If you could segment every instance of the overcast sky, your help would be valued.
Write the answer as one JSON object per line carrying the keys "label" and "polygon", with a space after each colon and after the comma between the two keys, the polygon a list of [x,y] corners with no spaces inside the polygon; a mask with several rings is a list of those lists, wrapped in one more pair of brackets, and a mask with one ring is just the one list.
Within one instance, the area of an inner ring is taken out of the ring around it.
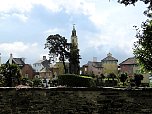
{"label": "overcast sky", "polygon": [[22,57],[26,58],[26,62],[32,64],[42,58],[43,55],[48,55],[48,50],[44,49],[44,45],[47,37],[52,34],[59,34],[67,38],[70,43],[71,32],[74,23],[77,31],[78,40],[79,44],[81,58],[81,65],[86,63],[96,57],[98,61],[106,57],[109,52],[117,59],[118,59],[119,63],[128,58],[133,56],[133,42],[137,40],[135,37],[136,32],[132,26],[136,25],[140,27],[141,22],[146,20],[146,16],[143,15],[143,11],[147,8],[142,2],[138,2],[135,6],[129,6],[125,7],[124,5],[117,3],[117,0],[99,0],[0,0],[0,51],[3,64],[9,57],[10,53],[12,53],[14,57]]}

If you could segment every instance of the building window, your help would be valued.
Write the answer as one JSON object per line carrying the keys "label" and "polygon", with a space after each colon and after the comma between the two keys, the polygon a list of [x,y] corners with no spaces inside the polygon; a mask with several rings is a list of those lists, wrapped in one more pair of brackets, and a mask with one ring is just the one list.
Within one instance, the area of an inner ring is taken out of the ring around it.
{"label": "building window", "polygon": [[87,68],[85,66],[85,71],[87,71]]}
{"label": "building window", "polygon": [[25,74],[25,78],[28,78],[28,74]]}

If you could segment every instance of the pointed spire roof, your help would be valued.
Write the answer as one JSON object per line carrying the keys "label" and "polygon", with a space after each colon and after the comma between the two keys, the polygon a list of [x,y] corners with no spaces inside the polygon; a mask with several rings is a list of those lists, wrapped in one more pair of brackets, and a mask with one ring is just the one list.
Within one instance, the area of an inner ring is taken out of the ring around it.
{"label": "pointed spire roof", "polygon": [[72,35],[70,36],[76,36],[76,32],[75,25],[74,23],[73,26]]}

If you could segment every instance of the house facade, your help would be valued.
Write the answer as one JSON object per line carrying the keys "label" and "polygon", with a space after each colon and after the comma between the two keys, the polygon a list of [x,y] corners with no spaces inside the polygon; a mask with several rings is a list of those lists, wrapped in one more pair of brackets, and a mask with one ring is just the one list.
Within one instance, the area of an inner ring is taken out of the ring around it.
{"label": "house facade", "polygon": [[33,68],[35,71],[36,72],[40,72],[41,69],[45,67],[48,67],[46,68],[50,67],[50,61],[46,59],[46,56],[43,56],[43,59],[38,61],[33,64]]}
{"label": "house facade", "polygon": [[34,70],[30,64],[24,64],[24,65],[21,70],[22,76],[25,78],[27,78],[31,80],[33,79],[35,75],[35,71]]}
{"label": "house facade", "polygon": [[111,53],[109,53],[108,53],[106,58],[105,56],[105,58],[101,60],[103,68],[103,74],[106,76],[111,73],[115,73],[113,74],[118,75],[118,63],[117,65],[118,61],[117,59],[113,57]]}
{"label": "house facade", "polygon": [[97,62],[97,58],[95,57],[94,56],[93,61],[88,61],[88,63],[82,66],[82,75],[89,75],[97,77],[101,75],[103,73],[103,69],[102,64],[101,62]]}
{"label": "house facade", "polygon": [[116,76],[118,73],[118,66],[117,64],[118,60],[111,56],[113,55],[110,53],[108,53],[106,58],[102,59],[101,62],[97,62],[97,58],[95,57],[94,56],[93,61],[90,61],[86,64],[82,66],[82,74],[88,75],[92,75],[94,74],[96,76],[100,76],[102,73],[105,77],[106,76],[110,73],[114,73]]}
{"label": "house facade", "polygon": [[129,58],[128,58],[119,64],[120,66],[120,73],[127,73],[128,76],[131,77],[133,76],[136,71],[137,73],[138,68],[139,70],[135,57],[131,57]]}
{"label": "house facade", "polygon": [[143,72],[141,72],[141,69],[139,65],[138,65],[135,57],[132,57],[128,58],[118,65],[120,65],[120,73],[127,73],[127,74],[131,79],[133,77],[135,73],[139,74],[138,73],[142,74],[144,78],[143,79],[141,82],[144,84],[149,84],[150,80],[149,79],[149,73]]}
{"label": "house facade", "polygon": [[6,63],[6,64],[10,63],[8,64],[15,64],[19,66],[20,70],[20,72],[23,78],[33,79],[33,78],[35,74],[34,70],[30,64],[25,64],[25,59],[23,58],[13,58],[13,56],[14,55],[10,54],[10,58],[9,59]]}

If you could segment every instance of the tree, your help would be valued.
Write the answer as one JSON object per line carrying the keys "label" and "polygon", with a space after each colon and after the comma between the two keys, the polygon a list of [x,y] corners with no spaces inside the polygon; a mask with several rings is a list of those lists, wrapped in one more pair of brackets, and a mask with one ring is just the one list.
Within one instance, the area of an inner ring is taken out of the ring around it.
{"label": "tree", "polygon": [[19,67],[15,64],[5,64],[1,66],[0,69],[0,73],[3,77],[4,81],[4,86],[11,87],[17,85],[21,84],[20,83],[21,78],[20,71]]}
{"label": "tree", "polygon": [[122,83],[123,81],[123,85],[124,87],[124,82],[125,82],[127,78],[127,74],[126,73],[122,73],[124,74],[121,74],[119,78]]}
{"label": "tree", "polygon": [[152,9],[152,1],[150,0],[118,0],[119,3],[123,4],[127,5],[126,6],[131,4],[135,5],[136,2],[141,1],[145,3],[146,4],[148,4],[147,10],[144,11],[144,15],[145,13],[148,17],[152,17],[152,14],[150,12]]}
{"label": "tree", "polygon": [[54,35],[47,36],[49,37],[46,39],[45,49],[46,48],[50,49],[49,50],[49,54],[53,60],[53,62],[55,58],[58,57],[59,57],[59,60],[63,62],[63,66],[64,66],[65,73],[67,73],[65,62],[66,59],[69,59],[70,55],[70,45],[71,44],[67,43],[67,39],[64,38],[66,37],[63,37],[58,34]]}
{"label": "tree", "polygon": [[42,87],[42,81],[40,79],[36,78],[34,79],[33,80],[33,87],[40,87],[38,86]]}
{"label": "tree", "polygon": [[142,30],[136,29],[137,32],[136,37],[137,39],[138,37],[138,42],[137,40],[134,44],[134,54],[140,65],[143,66],[144,69],[148,71],[152,71],[152,47],[151,49],[152,45],[152,37],[151,39],[152,33],[152,20],[149,21],[148,19],[146,22],[142,23],[143,24],[141,26]]}
{"label": "tree", "polygon": [[32,80],[29,80],[29,78],[25,78],[25,77],[21,79],[21,84],[24,85],[32,86],[33,84]]}
{"label": "tree", "polygon": [[99,86],[103,86],[103,79],[105,78],[104,74],[99,74],[101,75],[97,77],[96,81],[96,85]]}
{"label": "tree", "polygon": [[3,87],[4,85],[4,81],[5,81],[3,76],[4,75],[0,74],[0,87]]}
{"label": "tree", "polygon": [[143,79],[144,78],[142,74],[134,74],[134,81],[137,87],[139,87],[141,83],[141,79],[142,81]]}
{"label": "tree", "polygon": [[73,74],[79,74],[80,72],[80,67],[79,63],[81,63],[79,61],[80,57],[79,53],[79,49],[78,49],[71,45],[70,50],[70,56],[69,60],[70,64],[70,73]]}
{"label": "tree", "polygon": [[110,77],[114,82],[114,80],[116,77],[117,76],[113,73],[109,73],[108,77],[108,81]]}

